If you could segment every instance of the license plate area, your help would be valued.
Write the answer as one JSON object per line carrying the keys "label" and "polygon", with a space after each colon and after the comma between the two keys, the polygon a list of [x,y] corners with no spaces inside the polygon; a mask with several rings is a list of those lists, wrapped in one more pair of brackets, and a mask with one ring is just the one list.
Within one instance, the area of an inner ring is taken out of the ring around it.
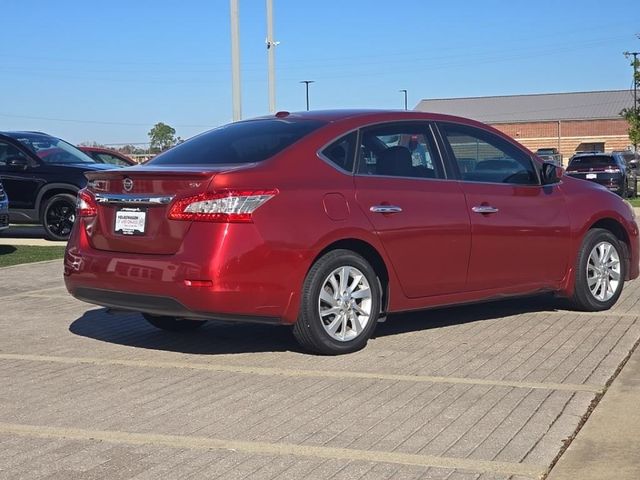
{"label": "license plate area", "polygon": [[595,179],[597,178],[597,174],[593,173],[587,173],[586,175],[586,179]]}
{"label": "license plate area", "polygon": [[120,208],[116,210],[114,230],[116,234],[133,236],[138,235],[145,235],[146,225],[147,210],[142,208]]}

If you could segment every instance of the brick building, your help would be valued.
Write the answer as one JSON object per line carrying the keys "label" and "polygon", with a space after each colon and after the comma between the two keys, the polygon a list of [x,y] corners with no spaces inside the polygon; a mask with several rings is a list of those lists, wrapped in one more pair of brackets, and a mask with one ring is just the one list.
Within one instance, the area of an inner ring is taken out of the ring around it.
{"label": "brick building", "polygon": [[577,151],[596,150],[607,151],[624,149],[630,146],[626,121],[620,117],[620,110],[633,107],[633,93],[627,90],[521,95],[440,99],[423,99],[414,110],[450,114],[475,119],[491,125],[512,137],[533,151],[539,148],[554,147],[559,149],[565,161]]}

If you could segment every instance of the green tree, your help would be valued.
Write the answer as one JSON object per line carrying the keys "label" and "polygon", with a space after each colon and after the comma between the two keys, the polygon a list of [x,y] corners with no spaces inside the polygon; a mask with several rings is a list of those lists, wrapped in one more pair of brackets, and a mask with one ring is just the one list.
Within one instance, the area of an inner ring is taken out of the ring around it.
{"label": "green tree", "polygon": [[[640,143],[640,101],[636,98],[636,103],[630,108],[623,109],[620,114],[628,123],[628,133],[630,141],[634,146],[635,150],[638,151],[638,146]],[[634,58],[631,63],[634,70],[634,84],[636,89],[640,89],[640,60]]]}
{"label": "green tree", "polygon": [[106,147],[102,144],[101,144],[94,140],[95,141],[84,141],[78,144],[78,146],[95,147],[105,148]]}
{"label": "green tree", "polygon": [[164,151],[175,145],[177,141],[175,136],[176,130],[172,127],[166,124],[160,122],[155,124],[153,128],[149,131],[148,135],[150,139],[150,148],[151,152],[156,153]]}

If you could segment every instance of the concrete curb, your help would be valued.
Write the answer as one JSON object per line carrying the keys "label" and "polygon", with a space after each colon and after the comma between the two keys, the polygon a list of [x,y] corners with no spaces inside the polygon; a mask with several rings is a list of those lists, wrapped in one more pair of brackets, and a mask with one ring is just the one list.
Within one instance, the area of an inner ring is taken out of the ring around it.
{"label": "concrete curb", "polygon": [[547,480],[600,480],[604,479],[633,480],[640,478],[640,461],[638,461],[638,431],[640,431],[640,367],[640,350],[636,349],[618,376],[613,382],[579,433],[551,471]]}

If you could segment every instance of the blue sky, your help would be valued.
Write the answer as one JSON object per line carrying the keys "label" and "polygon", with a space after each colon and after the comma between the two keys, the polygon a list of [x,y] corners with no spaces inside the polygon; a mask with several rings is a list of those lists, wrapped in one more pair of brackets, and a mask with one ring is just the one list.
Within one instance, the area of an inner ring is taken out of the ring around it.
{"label": "blue sky", "polygon": [[[631,68],[621,52],[640,49],[640,24],[635,1],[618,0],[544,1],[497,0],[445,2],[426,0],[274,0],[275,39],[281,42],[276,51],[277,109],[294,111],[305,109],[304,87],[299,80],[316,80],[310,87],[311,109],[358,107],[373,108],[402,108],[404,99],[398,89],[408,89],[410,109],[422,98],[434,98],[630,88]],[[228,0],[3,0],[0,36],[0,130],[43,130],[73,142],[92,141],[111,143],[146,142],[149,129],[158,121],[171,124],[183,139],[231,120],[230,26]],[[240,0],[243,118],[268,114],[265,0]]]}

